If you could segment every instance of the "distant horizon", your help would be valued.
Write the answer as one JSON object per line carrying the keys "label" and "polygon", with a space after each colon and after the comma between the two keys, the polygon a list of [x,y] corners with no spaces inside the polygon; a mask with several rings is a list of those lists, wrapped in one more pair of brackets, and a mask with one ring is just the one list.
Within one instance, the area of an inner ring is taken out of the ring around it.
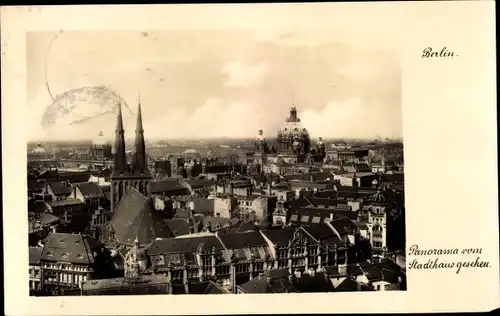
{"label": "distant horizon", "polygon": [[[145,136],[146,143],[155,143],[164,141],[167,142],[171,141],[175,142],[188,141],[201,141],[205,142],[218,141],[247,141],[255,139],[255,137],[218,137],[196,138],[149,138]],[[364,138],[358,137],[321,137],[325,141],[343,140],[346,141],[362,141],[366,142],[375,141],[383,142],[388,141],[403,141],[403,137],[389,137],[385,138],[369,137]],[[97,136],[93,138],[69,139],[31,139],[26,142],[29,143],[36,143],[41,142],[45,143],[58,142],[91,142],[99,138]],[[134,138],[130,137],[125,139],[125,143],[133,142]],[[273,137],[264,137],[268,140],[275,140],[278,138],[275,136]],[[114,138],[102,138],[109,141],[113,144],[114,142]],[[317,138],[310,138],[313,143],[319,139]]]}

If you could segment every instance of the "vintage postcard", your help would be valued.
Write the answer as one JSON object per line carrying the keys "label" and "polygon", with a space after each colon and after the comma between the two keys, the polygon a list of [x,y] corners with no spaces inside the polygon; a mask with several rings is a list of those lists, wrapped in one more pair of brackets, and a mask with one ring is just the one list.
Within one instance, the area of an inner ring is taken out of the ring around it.
{"label": "vintage postcard", "polygon": [[449,2],[202,5],[21,7],[2,7],[2,100],[5,257],[7,314],[192,314],[480,311],[496,309],[500,303],[497,178],[494,3],[489,1]]}

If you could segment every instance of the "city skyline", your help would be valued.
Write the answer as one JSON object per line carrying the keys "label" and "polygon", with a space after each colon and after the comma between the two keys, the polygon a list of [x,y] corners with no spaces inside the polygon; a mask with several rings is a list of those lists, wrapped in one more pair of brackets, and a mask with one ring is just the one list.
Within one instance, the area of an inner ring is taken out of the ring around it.
{"label": "city skyline", "polygon": [[[296,106],[303,124],[310,132],[312,138],[402,138],[401,115],[401,87],[399,63],[390,50],[369,49],[350,42],[326,31],[292,31],[278,32],[229,31],[93,32],[37,32],[28,34],[28,106],[31,112],[29,140],[82,139],[92,139],[102,129],[107,139],[114,136],[114,114],[110,113],[80,124],[68,126],[66,121],[59,119],[54,128],[45,130],[39,125],[45,110],[52,102],[51,98],[75,88],[104,86],[120,96],[132,111],[124,112],[125,130],[133,133],[134,114],[139,98],[142,105],[147,139],[253,138],[261,128],[267,138],[275,136],[278,127],[285,119],[292,104]],[[85,117],[96,113],[96,106],[84,100],[73,112],[79,110],[77,116]]]}

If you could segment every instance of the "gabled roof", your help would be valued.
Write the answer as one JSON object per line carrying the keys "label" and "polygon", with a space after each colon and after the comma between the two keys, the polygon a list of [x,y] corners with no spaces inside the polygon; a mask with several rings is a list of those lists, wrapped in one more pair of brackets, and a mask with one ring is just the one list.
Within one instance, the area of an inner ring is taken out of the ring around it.
{"label": "gabled roof", "polygon": [[117,241],[122,244],[128,245],[132,245],[135,239],[139,239],[141,246],[145,246],[157,238],[169,238],[174,236],[159,214],[153,207],[150,200],[134,188],[130,188],[125,195],[119,202],[115,210],[111,221],[111,225],[114,231]]}
{"label": "gabled roof", "polygon": [[62,262],[66,262],[80,264],[93,264],[95,259],[94,252],[100,251],[104,246],[103,244],[88,236],[79,234],[54,233],[48,235],[42,252],[41,259],[47,261]]}
{"label": "gabled roof", "polygon": [[49,185],[51,188],[55,196],[65,196],[71,194],[72,190],[72,187],[69,185],[65,185],[63,182],[59,181],[52,181],[54,182],[50,182]]}
{"label": "gabled roof", "polygon": [[317,272],[313,275],[307,274],[308,273],[303,273],[300,278],[294,278],[293,281],[294,286],[298,292],[302,293],[323,292],[333,292],[335,289],[331,281],[328,277],[324,272]]}
{"label": "gabled roof", "polygon": [[292,293],[297,291],[288,277],[283,277],[269,278],[264,277],[262,278],[255,278],[243,284],[238,286],[242,290],[246,293]]}
{"label": "gabled roof", "polygon": [[74,184],[74,187],[78,188],[82,194],[86,199],[93,198],[105,198],[105,195],[103,191],[100,187],[100,186],[95,183],[89,182],[80,182],[82,183],[78,183]]}
{"label": "gabled roof", "polygon": [[342,242],[337,235],[331,228],[328,224],[324,223],[322,224],[312,224],[308,226],[302,228],[316,240],[318,241],[333,240],[337,242],[335,243],[342,244]]}
{"label": "gabled roof", "polygon": [[279,246],[285,246],[289,244],[289,243],[293,238],[295,230],[295,228],[291,227],[283,227],[285,228],[281,228],[264,230],[262,232],[274,245]]}

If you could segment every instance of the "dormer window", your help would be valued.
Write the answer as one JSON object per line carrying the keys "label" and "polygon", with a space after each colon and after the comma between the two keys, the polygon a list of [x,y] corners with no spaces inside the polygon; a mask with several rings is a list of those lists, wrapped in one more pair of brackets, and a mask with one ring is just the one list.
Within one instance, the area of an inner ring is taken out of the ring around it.
{"label": "dormer window", "polygon": [[69,254],[67,253],[63,253],[61,256],[62,259],[68,259],[69,258]]}
{"label": "dormer window", "polygon": [[54,256],[54,252],[50,251],[47,252],[47,257],[53,257]]}
{"label": "dormer window", "polygon": [[81,253],[77,254],[77,259],[83,259],[84,258],[83,254],[79,254]]}

